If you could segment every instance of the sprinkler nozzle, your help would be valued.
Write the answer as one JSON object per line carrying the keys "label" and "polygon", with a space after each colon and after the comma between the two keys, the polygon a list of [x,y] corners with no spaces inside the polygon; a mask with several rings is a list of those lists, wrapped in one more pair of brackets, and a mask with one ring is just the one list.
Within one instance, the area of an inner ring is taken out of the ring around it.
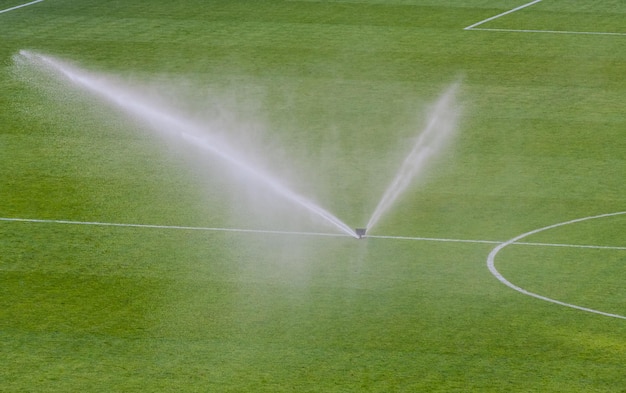
{"label": "sprinkler nozzle", "polygon": [[357,228],[356,227],[355,232],[359,239],[361,239],[366,236],[365,235],[367,230],[367,228]]}

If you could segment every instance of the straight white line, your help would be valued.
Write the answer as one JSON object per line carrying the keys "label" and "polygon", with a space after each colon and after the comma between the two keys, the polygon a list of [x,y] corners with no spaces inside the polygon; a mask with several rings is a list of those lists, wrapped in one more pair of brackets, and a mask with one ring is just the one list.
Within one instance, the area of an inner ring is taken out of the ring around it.
{"label": "straight white line", "polygon": [[513,242],[512,245],[524,245],[533,246],[556,247],[561,247],[578,248],[597,249],[620,250],[626,250],[626,246],[610,246],[588,245],[565,244],[555,243],[550,243],[528,242]]}
{"label": "straight white line", "polygon": [[0,221],[12,222],[44,223],[74,225],[102,226],[115,227],[138,228],[161,229],[188,230],[193,231],[211,231],[228,232],[251,233],[290,235],[325,236],[328,237],[352,237],[344,234],[307,232],[290,231],[268,230],[247,229],[227,228],[201,227],[166,225],[140,224],[116,223],[63,220],[29,219],[25,218],[0,218]]}
{"label": "straight white line", "polygon": [[[352,237],[344,234],[311,232],[268,230],[228,228],[164,225],[118,223],[83,221],[42,219],[18,218],[0,217],[0,222],[16,222],[79,225],[137,228],[164,229],[199,231],[233,232],[244,233],[276,234],[283,235],[317,236],[330,237]],[[398,236],[370,235],[366,235],[365,238],[404,240],[438,242],[470,243],[479,244],[500,244],[504,243],[503,241],[489,240],[463,239],[439,238]],[[559,247],[598,249],[621,250],[626,250],[626,246],[607,246],[549,243],[527,242],[514,242],[509,244],[536,246]]]}
{"label": "straight white line", "polygon": [[523,5],[502,13],[486,19],[476,23],[464,28],[464,30],[470,30],[480,25],[493,20],[520,10],[527,7],[531,6],[542,1],[543,0],[535,0],[531,2]]}
{"label": "straight white line", "polygon": [[498,244],[502,243],[501,241],[481,240],[459,239],[438,238],[418,237],[396,236],[370,235],[367,235],[364,237],[369,238],[387,239],[402,240],[424,241],[437,242],[445,242],[468,243],[475,243],[494,244]]}
{"label": "straight white line", "polygon": [[[504,241],[482,240],[473,240],[455,239],[439,238],[417,237],[393,236],[388,236],[368,235],[364,237],[371,238],[391,239],[402,240],[429,241],[434,242],[449,242],[468,243],[499,244],[504,243]],[[620,250],[626,250],[626,246],[610,246],[588,245],[569,244],[557,243],[526,242],[525,242],[514,242],[510,244],[518,245],[531,246],[556,247],[577,248],[597,249]]]}
{"label": "straight white line", "polygon": [[606,32],[594,32],[572,31],[546,30],[538,30],[516,29],[511,29],[489,28],[474,28],[470,29],[466,28],[465,30],[485,31],[504,32],[534,33],[540,33],[563,34],[590,35],[605,35],[622,36],[626,36],[626,33]]}
{"label": "straight white line", "polygon": [[20,5],[9,8],[8,9],[0,10],[0,13],[4,13],[7,12],[24,7],[38,3],[43,1],[45,0],[36,0],[34,1]]}

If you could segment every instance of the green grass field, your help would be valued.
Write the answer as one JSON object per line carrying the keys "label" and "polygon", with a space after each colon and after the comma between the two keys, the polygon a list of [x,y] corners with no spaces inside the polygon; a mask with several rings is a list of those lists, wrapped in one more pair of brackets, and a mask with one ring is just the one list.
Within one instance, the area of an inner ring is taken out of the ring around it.
{"label": "green grass field", "polygon": [[[625,392],[626,317],[626,213],[586,220],[539,232],[503,249],[494,260],[500,274],[526,291],[619,317],[611,317],[562,306],[518,293],[497,280],[487,267],[487,257],[497,243],[552,224],[626,210],[626,5],[623,1],[545,0],[479,25],[476,30],[464,28],[523,5],[525,1],[497,0],[155,1],[47,0],[0,14],[0,392],[198,392]],[[158,97],[180,113],[209,122],[304,195],[312,198],[353,227],[363,226],[422,127],[430,107],[450,84],[460,81],[461,118],[457,137],[370,234],[428,239],[326,237],[307,235],[52,223],[46,220],[306,232],[334,232],[294,206],[276,200],[270,193],[241,184],[228,165],[166,142],[113,106],[14,60],[20,50],[38,51]],[[26,0],[0,0],[0,11],[23,4]],[[445,239],[495,242],[452,242]]]}

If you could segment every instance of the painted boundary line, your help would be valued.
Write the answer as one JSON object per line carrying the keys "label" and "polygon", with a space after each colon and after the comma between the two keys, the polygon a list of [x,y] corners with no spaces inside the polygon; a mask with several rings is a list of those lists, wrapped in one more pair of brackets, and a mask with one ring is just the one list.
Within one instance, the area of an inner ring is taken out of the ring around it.
{"label": "painted boundary line", "polygon": [[29,6],[43,1],[45,0],[36,0],[34,1],[16,6],[7,9],[1,10],[0,9],[0,13],[3,13],[18,9],[24,7]]}
{"label": "painted boundary line", "polygon": [[[143,224],[115,223],[91,221],[60,220],[44,219],[16,218],[0,217],[0,222],[15,222],[70,225],[98,226],[111,227],[141,228],[175,230],[202,231],[229,232],[285,235],[310,236],[333,237],[353,237],[345,234],[293,231],[250,229],[230,228],[202,227],[167,225]],[[421,237],[395,236],[371,235],[366,235],[365,238],[403,240],[435,242],[443,242],[485,244],[503,244],[503,241],[489,240],[437,238]],[[626,250],[626,246],[611,246],[589,245],[564,244],[556,243],[521,242],[517,241],[509,244],[533,246],[580,248],[597,249],[620,250]]]}
{"label": "painted boundary line", "polygon": [[559,34],[582,35],[597,35],[620,36],[626,36],[626,33],[604,32],[593,32],[571,31],[547,30],[538,30],[516,29],[509,29],[487,28],[477,28],[467,29],[464,30],[484,31],[501,32],[507,32],[530,33],[542,33]]}
{"label": "painted boundary line", "polygon": [[572,35],[594,35],[617,36],[626,36],[626,33],[610,32],[594,32],[576,31],[554,30],[545,30],[523,29],[514,29],[492,28],[482,28],[476,27],[483,24],[533,5],[542,1],[543,0],[536,0],[531,2],[494,16],[483,20],[466,27],[463,29],[468,31],[472,30],[477,31],[504,32],[529,33],[567,34]]}
{"label": "painted boundary line", "polygon": [[492,250],[488,256],[487,261],[487,265],[490,271],[499,281],[512,289],[525,295],[533,297],[538,299],[578,310],[597,314],[609,317],[617,318],[626,320],[626,316],[615,314],[605,312],[568,303],[554,299],[528,291],[508,281],[495,267],[495,256],[504,248],[513,244],[519,244],[518,241],[537,233],[563,226],[594,219],[603,218],[626,214],[626,211],[581,218],[547,226],[524,233],[513,238],[499,245]]}
{"label": "painted boundary line", "polygon": [[345,234],[322,233],[312,232],[285,231],[275,230],[241,229],[233,228],[200,227],[168,225],[138,224],[120,223],[100,222],[61,220],[35,219],[21,218],[0,218],[0,222],[15,222],[34,223],[55,224],[74,225],[95,226],[114,227],[137,228],[160,229],[199,231],[232,232],[269,234],[292,235],[321,236],[330,237],[352,237]]}
{"label": "painted boundary line", "polygon": [[531,2],[523,5],[502,13],[478,22],[464,28],[464,30],[471,30],[478,26],[501,17],[515,12],[525,8],[533,5],[542,1],[543,0],[535,0]]}
{"label": "painted boundary line", "polygon": [[[487,240],[452,239],[444,238],[413,237],[399,236],[388,236],[366,235],[367,238],[393,239],[398,240],[412,240],[419,241],[442,242],[471,243],[494,244],[500,244],[504,243],[503,241]],[[622,250],[626,251],[626,246],[611,246],[589,245],[568,244],[560,243],[523,242],[516,241],[510,244],[516,245],[531,246],[556,247],[573,248],[601,249],[614,250]]]}

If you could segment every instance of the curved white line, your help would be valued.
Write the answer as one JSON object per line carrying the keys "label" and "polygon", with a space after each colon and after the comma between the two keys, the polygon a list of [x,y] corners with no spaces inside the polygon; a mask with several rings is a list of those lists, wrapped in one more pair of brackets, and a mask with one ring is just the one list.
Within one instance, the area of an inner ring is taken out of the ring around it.
{"label": "curved white line", "polygon": [[495,257],[502,249],[527,237],[540,232],[558,227],[593,219],[602,218],[626,214],[626,210],[622,212],[610,213],[576,219],[548,226],[530,231],[515,237],[495,247],[488,256],[487,261],[487,265],[491,273],[501,282],[514,290],[526,295],[549,302],[583,311],[626,320],[626,316],[604,312],[589,308],[583,307],[546,297],[526,290],[520,287],[515,285],[506,279],[495,267]]}

